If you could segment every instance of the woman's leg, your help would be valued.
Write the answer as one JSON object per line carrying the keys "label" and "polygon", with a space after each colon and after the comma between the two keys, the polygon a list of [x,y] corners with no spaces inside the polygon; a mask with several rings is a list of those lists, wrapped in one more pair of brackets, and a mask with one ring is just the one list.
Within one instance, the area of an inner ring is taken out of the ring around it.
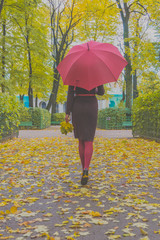
{"label": "woman's leg", "polygon": [[79,153],[81,161],[82,167],[83,170],[84,168],[84,156],[85,148],[84,141],[79,139]]}
{"label": "woman's leg", "polygon": [[93,151],[93,142],[91,141],[85,141],[84,144],[84,169],[89,169],[90,162],[92,157]]}
{"label": "woman's leg", "polygon": [[90,163],[92,157],[93,149],[93,142],[91,141],[84,141],[84,159],[83,174],[81,180],[81,184],[84,185],[86,185],[88,181],[88,171]]}

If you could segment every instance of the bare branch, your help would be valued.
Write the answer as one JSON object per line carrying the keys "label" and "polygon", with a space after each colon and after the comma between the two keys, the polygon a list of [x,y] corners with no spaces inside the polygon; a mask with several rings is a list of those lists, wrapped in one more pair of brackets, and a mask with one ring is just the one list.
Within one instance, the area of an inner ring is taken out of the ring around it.
{"label": "bare branch", "polygon": [[144,16],[147,15],[139,11],[135,10],[134,10],[129,13],[139,13],[139,14]]}
{"label": "bare branch", "polygon": [[15,17],[12,16],[12,17],[15,21],[21,30],[22,34],[26,40],[26,36],[23,30],[23,29]]}
{"label": "bare branch", "polygon": [[70,41],[68,43],[68,39],[67,39],[65,48],[64,48],[62,56],[62,60],[64,58],[66,51],[71,43],[73,42],[74,36],[74,29],[72,32],[72,36]]}
{"label": "bare branch", "polygon": [[149,18],[152,23],[154,21],[151,19],[147,10],[144,6],[139,3],[137,3],[138,5],[144,9]]}
{"label": "bare branch", "polygon": [[121,17],[124,22],[125,17],[123,11],[120,1],[121,0],[116,0],[118,7],[119,8]]}
{"label": "bare branch", "polygon": [[138,5],[144,9],[146,13],[148,13],[147,9],[142,5],[138,2],[137,5]]}
{"label": "bare branch", "polygon": [[[101,17],[102,15],[102,18],[105,14],[106,12],[106,8],[107,9],[112,7],[117,4],[115,3],[114,3],[110,5],[105,7],[103,12],[102,13]],[[91,11],[86,12],[91,14],[95,14],[94,15],[100,11],[101,12],[103,10],[99,9],[101,10],[97,9],[98,10],[94,11],[94,13]]]}
{"label": "bare branch", "polygon": [[128,7],[129,10],[133,5],[138,3],[139,1],[140,0],[136,1],[135,1],[131,3]]}
{"label": "bare branch", "polygon": [[149,18],[146,26],[146,30],[145,28],[144,30],[140,37],[142,39],[144,35],[149,28]]}

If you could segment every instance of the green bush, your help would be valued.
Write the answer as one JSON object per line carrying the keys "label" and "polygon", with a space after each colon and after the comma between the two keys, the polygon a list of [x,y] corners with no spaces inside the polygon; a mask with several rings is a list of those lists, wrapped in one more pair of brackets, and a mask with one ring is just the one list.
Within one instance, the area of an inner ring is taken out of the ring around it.
{"label": "green bush", "polygon": [[19,112],[20,118],[20,122],[27,122],[32,121],[32,119],[31,112],[29,112],[29,108],[25,107],[24,104],[21,103],[20,106],[20,114]]}
{"label": "green bush", "polygon": [[143,94],[142,94],[137,98],[134,100],[133,105],[132,111],[133,113],[133,135],[136,136],[151,138],[156,138],[160,139],[160,90],[158,90],[153,93]]}
{"label": "green bush", "polygon": [[64,121],[65,117],[65,113],[54,113],[53,115],[52,113],[51,120],[52,121],[60,122]]}
{"label": "green bush", "polygon": [[106,129],[122,129],[122,124],[125,120],[126,122],[126,116],[127,114],[130,118],[131,113],[129,109],[121,108],[106,108],[104,109],[99,111],[98,114],[98,121],[97,125],[99,128]]}
{"label": "green bush", "polygon": [[51,124],[51,115],[49,111],[45,109],[39,108],[30,108],[29,111],[31,113],[32,119],[33,128],[43,129],[49,127]]}
{"label": "green bush", "polygon": [[1,139],[12,135],[15,134],[17,135],[18,133],[19,118],[19,106],[20,108],[19,100],[15,97],[17,96],[12,96],[6,93],[0,93],[0,137]]}

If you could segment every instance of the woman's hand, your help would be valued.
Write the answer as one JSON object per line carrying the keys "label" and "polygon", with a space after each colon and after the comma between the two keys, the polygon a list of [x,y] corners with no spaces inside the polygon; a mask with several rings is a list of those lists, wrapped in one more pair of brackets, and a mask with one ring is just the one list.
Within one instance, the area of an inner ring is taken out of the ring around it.
{"label": "woman's hand", "polygon": [[66,122],[69,122],[70,121],[70,117],[69,114],[66,114],[65,119]]}

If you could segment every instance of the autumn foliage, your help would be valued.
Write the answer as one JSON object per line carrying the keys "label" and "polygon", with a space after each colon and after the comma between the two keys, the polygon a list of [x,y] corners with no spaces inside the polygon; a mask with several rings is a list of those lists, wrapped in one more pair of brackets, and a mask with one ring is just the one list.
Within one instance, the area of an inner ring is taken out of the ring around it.
{"label": "autumn foliage", "polygon": [[1,228],[0,235],[0,239],[24,239],[65,240],[63,239],[81,240],[85,237],[89,239],[107,239],[111,240],[116,239],[139,239],[143,240],[150,239],[159,239],[159,217],[160,205],[159,201],[160,177],[159,173],[160,159],[160,144],[153,141],[148,141],[141,139],[118,139],[96,138],[94,144],[94,154],[91,163],[89,173],[89,181],[87,186],[82,187],[80,183],[81,175],[81,166],[77,146],[77,142],[74,138],[65,137],[22,139],[16,139],[0,144],[0,177],[1,181],[0,192],[0,224]]}
{"label": "autumn foliage", "polygon": [[155,139],[160,139],[160,90],[156,90],[155,92],[151,91],[146,94],[145,93],[140,95],[137,99],[135,99],[133,106],[133,117],[132,115],[133,123],[133,133],[136,137],[137,134],[138,136],[150,138]]}

